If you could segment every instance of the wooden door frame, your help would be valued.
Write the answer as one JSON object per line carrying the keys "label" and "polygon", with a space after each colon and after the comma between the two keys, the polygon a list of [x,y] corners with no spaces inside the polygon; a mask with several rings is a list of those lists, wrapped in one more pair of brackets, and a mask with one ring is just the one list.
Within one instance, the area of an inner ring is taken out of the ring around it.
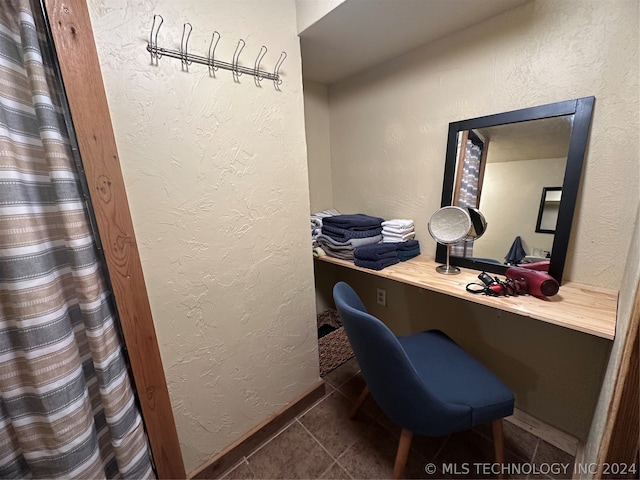
{"label": "wooden door frame", "polygon": [[80,153],[85,171],[94,212],[114,294],[116,304],[149,442],[158,476],[162,478],[186,478],[184,465],[160,354],[127,198],[88,9],[86,0],[42,0],[47,14]]}
{"label": "wooden door frame", "polygon": [[[628,331],[623,343],[622,358],[616,376],[612,398],[608,407],[607,416],[603,438],[600,444],[597,459],[598,468],[595,478],[611,479],[616,478],[638,478],[638,457],[640,445],[640,376],[639,360],[640,340],[640,281],[636,286]],[[615,465],[628,467],[635,463],[635,471],[612,469]]]}

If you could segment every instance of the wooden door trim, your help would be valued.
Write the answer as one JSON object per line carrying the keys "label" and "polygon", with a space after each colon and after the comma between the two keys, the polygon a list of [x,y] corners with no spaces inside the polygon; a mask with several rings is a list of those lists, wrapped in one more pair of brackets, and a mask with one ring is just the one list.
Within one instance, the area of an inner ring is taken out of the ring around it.
{"label": "wooden door trim", "polygon": [[185,471],[153,321],[120,164],[86,0],[44,0],[80,153],[84,167],[99,233],[104,252],[125,342],[129,355],[131,367],[145,425],[158,476],[162,478],[186,478]]}
{"label": "wooden door trim", "polygon": [[[617,372],[612,399],[609,405],[608,409],[604,436],[600,444],[597,461],[598,469],[595,478],[637,478],[639,466],[638,462],[638,455],[640,444],[640,416],[639,407],[640,403],[639,366],[640,332],[640,281],[636,287],[627,335],[624,340],[621,362]],[[604,469],[613,465],[629,467],[635,463],[635,471],[627,471]]]}

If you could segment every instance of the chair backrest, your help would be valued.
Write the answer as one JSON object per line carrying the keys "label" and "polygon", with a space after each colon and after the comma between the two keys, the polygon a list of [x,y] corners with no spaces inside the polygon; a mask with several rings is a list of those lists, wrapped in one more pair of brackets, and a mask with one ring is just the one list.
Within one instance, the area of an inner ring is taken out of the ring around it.
{"label": "chair backrest", "polygon": [[334,286],[333,293],[335,303],[365,380],[373,397],[386,415],[395,423],[416,433],[433,435],[435,424],[440,425],[451,413],[451,407],[446,406],[431,394],[412,364],[397,338],[383,322],[368,313],[363,303],[354,290],[347,283],[339,282]]}

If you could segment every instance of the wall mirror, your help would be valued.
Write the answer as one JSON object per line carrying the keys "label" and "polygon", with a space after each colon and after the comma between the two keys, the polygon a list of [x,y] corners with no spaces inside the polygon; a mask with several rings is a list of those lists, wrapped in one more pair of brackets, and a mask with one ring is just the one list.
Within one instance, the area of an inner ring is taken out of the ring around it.
{"label": "wall mirror", "polygon": [[[441,207],[450,205],[479,208],[489,225],[482,238],[472,242],[464,242],[452,247],[450,261],[452,265],[503,274],[509,265],[548,261],[548,273],[561,283],[592,115],[595,97],[587,97],[454,122],[449,125]],[[545,233],[540,231],[539,219],[541,203],[548,203],[550,216],[544,216]],[[554,201],[553,190],[549,189],[549,203],[540,197],[542,190],[550,187],[560,189],[561,197]],[[443,263],[446,259],[446,246],[437,245],[436,261]]]}

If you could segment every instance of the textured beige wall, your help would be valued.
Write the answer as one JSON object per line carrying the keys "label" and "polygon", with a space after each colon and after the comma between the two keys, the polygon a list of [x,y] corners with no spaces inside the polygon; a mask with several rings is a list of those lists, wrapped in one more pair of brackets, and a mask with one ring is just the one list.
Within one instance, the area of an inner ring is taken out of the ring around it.
{"label": "textured beige wall", "polygon": [[314,186],[310,191],[310,214],[333,208],[333,192],[331,170],[330,135],[328,92],[327,86],[312,81],[304,81],[304,88],[305,127],[307,150],[307,158],[309,177],[309,183]]}
{"label": "textured beige wall", "polygon": [[[304,93],[305,125],[309,182],[313,187],[310,191],[310,212],[314,213],[333,208],[333,194],[331,170],[330,137],[328,91],[327,86],[312,81],[303,81]],[[322,294],[316,288],[316,312],[319,313],[333,306],[331,299]],[[331,278],[316,279],[316,283],[331,283]]]}
{"label": "textured beige wall", "polygon": [[[90,0],[91,15],[119,153],[176,421],[187,470],[194,469],[318,381],[312,262],[309,250],[308,214],[309,208],[300,57],[293,0],[251,1],[160,1]],[[152,66],[145,48],[154,12],[165,16],[158,39],[160,46],[179,48],[183,21],[194,25],[188,49],[205,56],[214,28],[223,35],[216,54],[230,62],[239,37],[247,41],[239,63],[251,66],[262,44],[270,48],[262,65],[272,70],[281,50],[289,53],[282,69],[284,80],[279,93],[267,79],[259,89],[246,74],[235,84],[230,71],[220,70],[210,79],[206,66],[193,64],[188,73],[181,71],[180,60],[163,57],[158,67]]]}
{"label": "textured beige wall", "polygon": [[[564,279],[620,289],[638,207],[639,191],[639,127],[638,3],[634,1],[605,1],[597,2],[536,0],[396,59],[329,88],[334,207],[343,212],[363,212],[386,217],[414,218],[424,254],[435,254],[435,244],[428,234],[427,220],[440,204],[448,122],[594,94],[596,105]],[[609,341],[426,292],[370,276],[327,266],[316,267],[318,278],[351,280],[372,311],[399,333],[409,333],[432,325],[444,329],[493,369],[514,389],[518,408],[584,440],[588,434],[611,346]],[[387,308],[378,307],[374,301],[376,287],[387,288]],[[318,283],[318,292],[330,301],[330,286]]]}
{"label": "textured beige wall", "polygon": [[479,207],[489,224],[484,235],[474,243],[473,255],[477,257],[490,258],[503,262],[516,236],[520,236],[527,254],[533,254],[533,249],[552,251],[553,234],[535,233],[536,223],[540,205],[540,199],[543,187],[562,186],[566,162],[566,158],[558,159],[526,160],[521,161],[486,163],[482,193]]}

